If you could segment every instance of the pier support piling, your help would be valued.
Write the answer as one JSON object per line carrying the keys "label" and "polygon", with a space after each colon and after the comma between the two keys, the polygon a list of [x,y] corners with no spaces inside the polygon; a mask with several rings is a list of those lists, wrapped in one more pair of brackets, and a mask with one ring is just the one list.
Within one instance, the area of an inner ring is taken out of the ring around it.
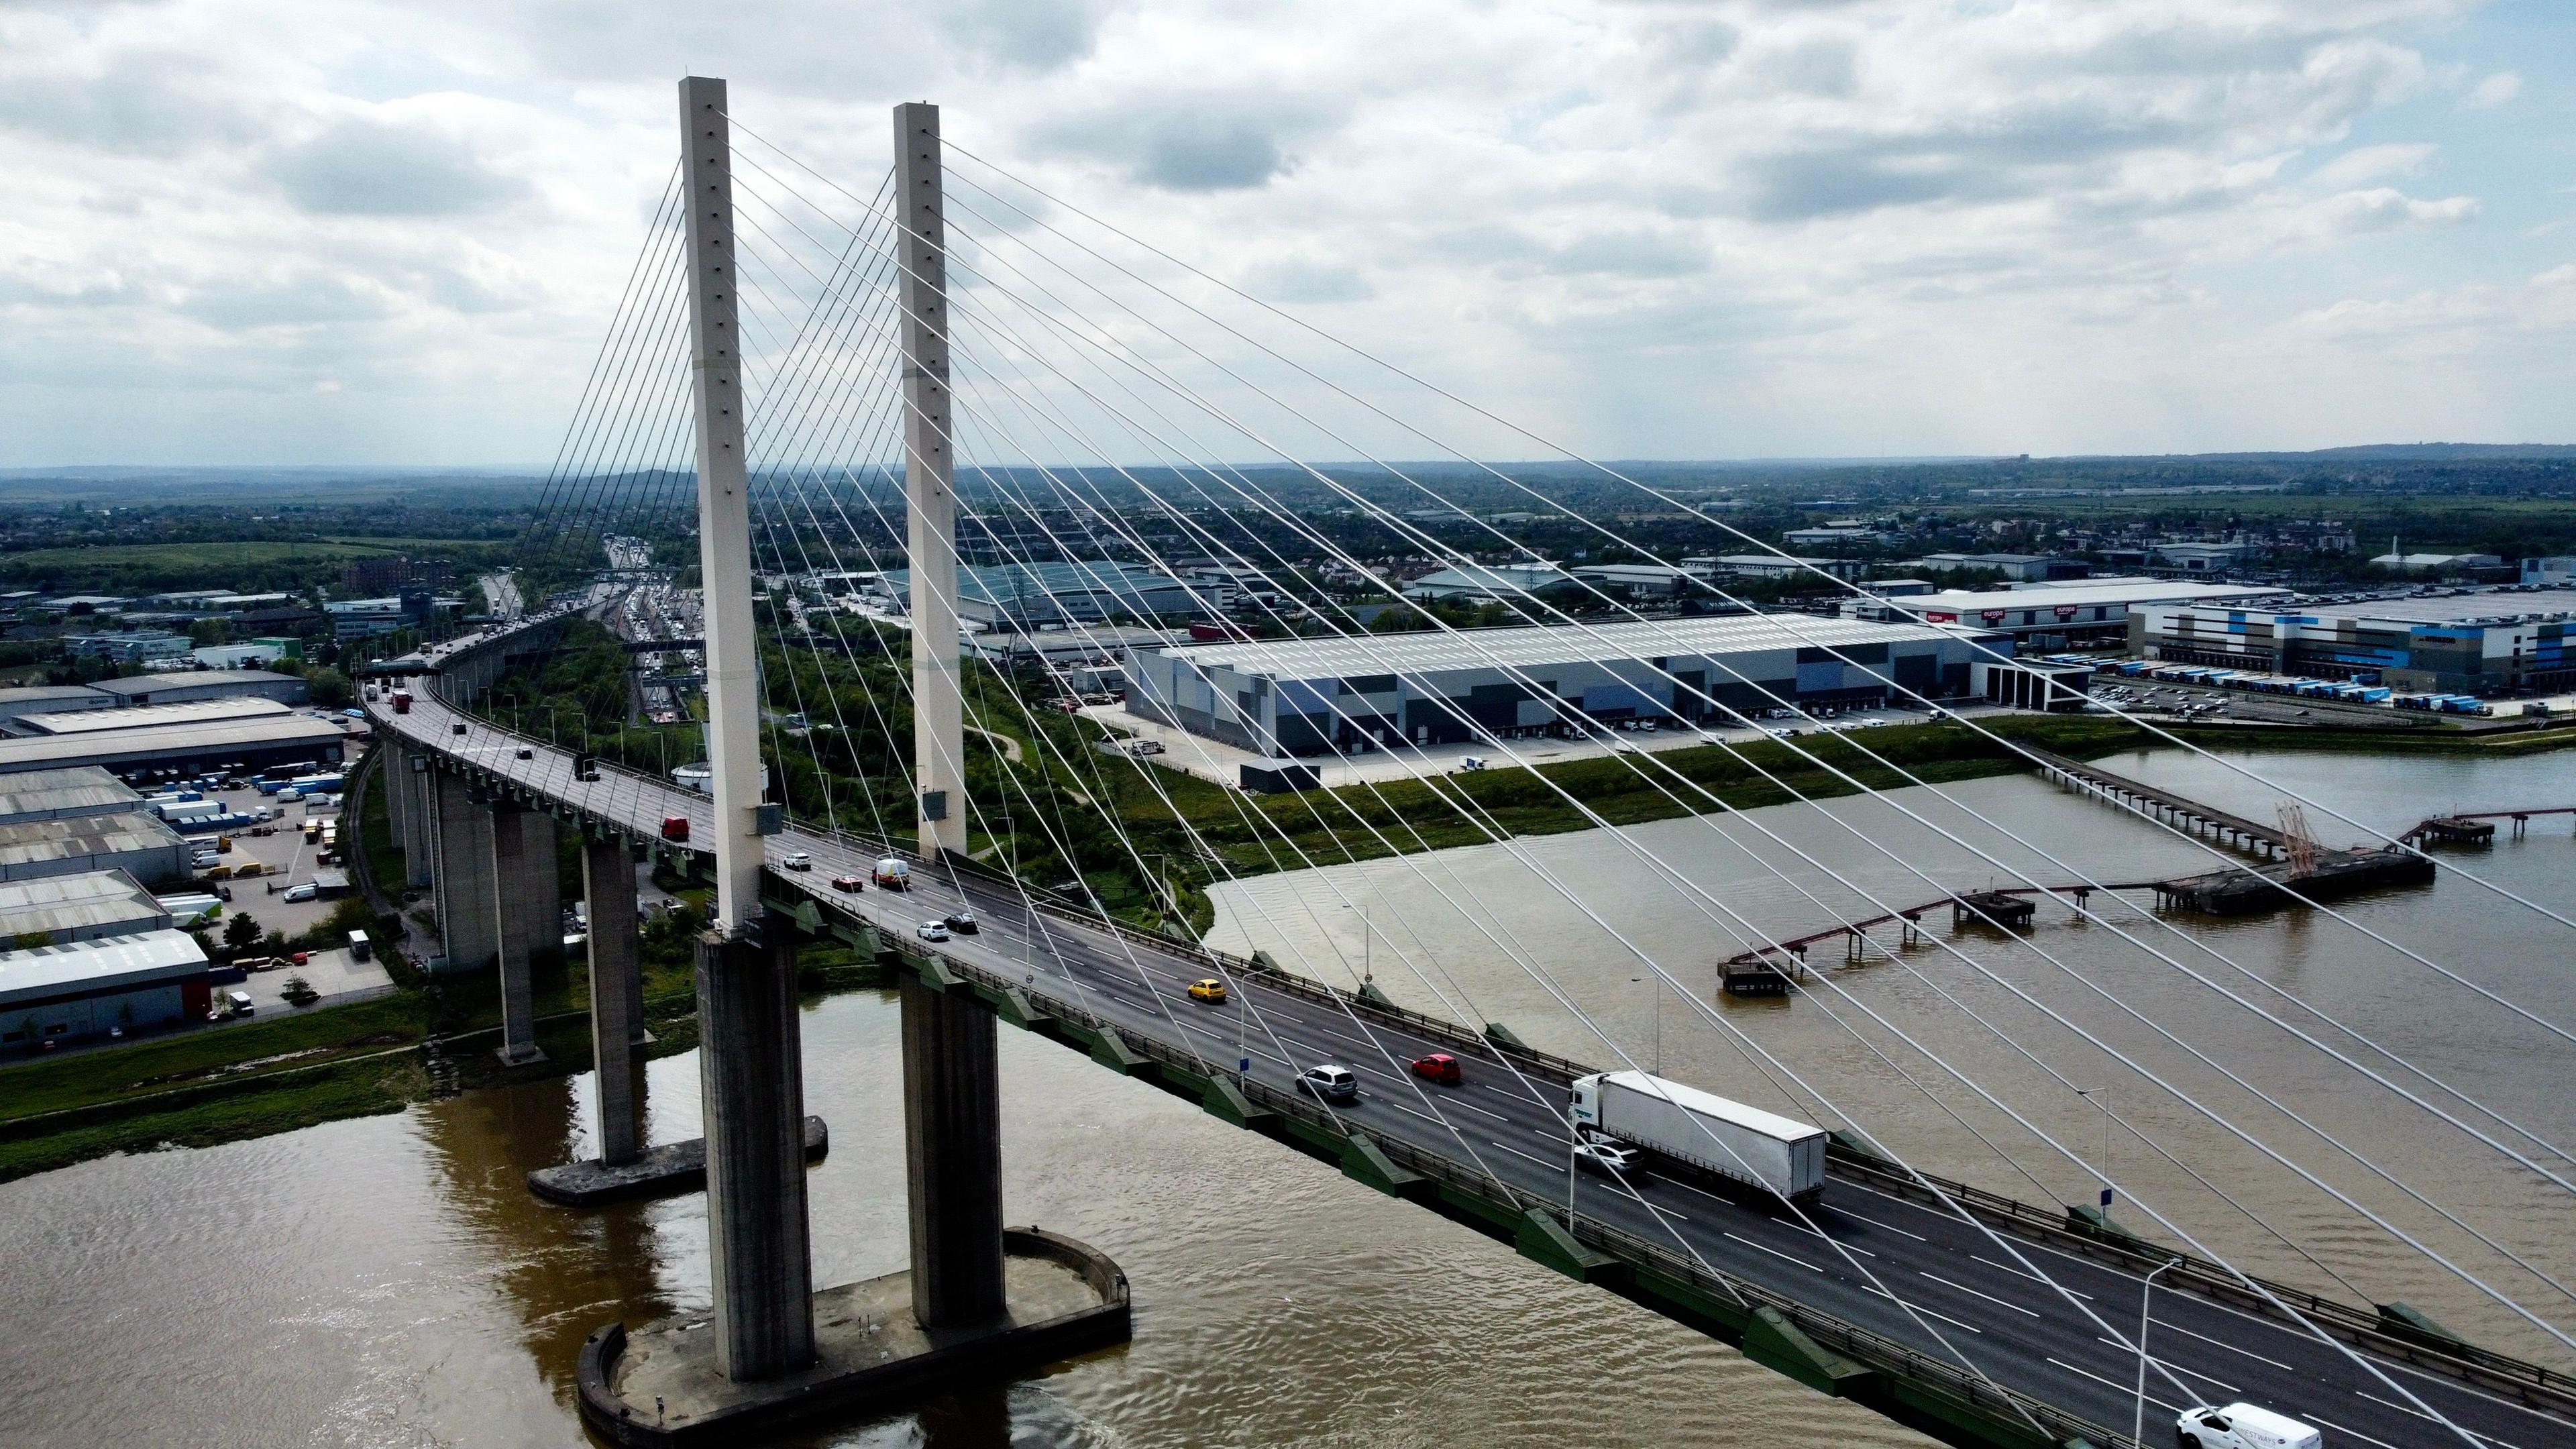
{"label": "pier support piling", "polygon": [[766,941],[751,931],[728,937],[710,931],[699,938],[696,955],[710,1261],[717,1354],[726,1378],[741,1383],[801,1370],[814,1358],[814,1323],[805,1180],[800,1033],[794,989],[794,949],[782,931]]}
{"label": "pier support piling", "polygon": [[961,1328],[988,1322],[1005,1311],[996,1017],[977,1001],[935,989],[914,975],[905,977],[901,992],[913,1314],[925,1329]]}
{"label": "pier support piling", "polygon": [[503,1036],[497,1055],[506,1065],[525,1065],[546,1059],[534,1037],[533,972],[541,959],[559,959],[562,951],[553,819],[509,801],[496,801],[490,810],[491,868],[495,915],[499,924],[498,960]]}
{"label": "pier support piling", "polygon": [[586,835],[583,842],[584,894],[587,914],[592,1038],[595,1068],[600,1161],[614,1167],[633,1162],[641,1152],[641,1060],[635,1048],[641,1035],[640,956],[634,864],[624,840],[611,836]]}
{"label": "pier support piling", "polygon": [[493,864],[492,819],[463,778],[442,770],[429,775],[436,859],[434,905],[443,940],[444,972],[478,971],[494,962],[499,948],[497,905],[491,873]]}

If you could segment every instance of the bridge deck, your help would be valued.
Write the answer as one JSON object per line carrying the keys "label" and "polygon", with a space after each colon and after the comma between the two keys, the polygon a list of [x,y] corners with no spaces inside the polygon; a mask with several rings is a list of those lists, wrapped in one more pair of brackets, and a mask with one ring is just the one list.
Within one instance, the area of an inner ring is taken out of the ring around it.
{"label": "bridge deck", "polygon": [[[1698,1326],[1721,1329],[1755,1305],[1779,1305],[1813,1338],[1910,1385],[1879,1407],[1948,1438],[1980,1439],[1941,1427],[1943,1392],[1992,1423],[2032,1413],[2055,1437],[2124,1444],[2132,1410],[2137,1358],[2123,1343],[2141,1294],[2130,1253],[2092,1251],[2038,1209],[1978,1210],[1984,1221],[2028,1214],[2004,1248],[1903,1180],[1842,1159],[1813,1217],[1830,1242],[1774,1205],[1740,1202],[1661,1175],[1628,1185],[1569,1175],[1562,1085],[1580,1066],[1516,1052],[1517,1075],[1491,1047],[1461,1029],[1052,908],[1033,909],[1012,885],[977,874],[920,868],[914,893],[834,893],[832,876],[865,873],[881,845],[794,826],[771,843],[771,892],[804,898],[821,918],[867,925],[989,1000],[1026,1004],[1066,1039],[1094,1042],[1093,1053],[1159,1072],[1165,1085],[1230,1081],[1243,1061],[1241,1093],[1307,1150],[1352,1161],[1348,1134],[1363,1133],[1439,1209],[1508,1238],[1518,1213],[1575,1209],[1578,1239],[1620,1266],[1606,1284]],[[2334,1346],[2225,1292],[2214,1267],[2166,1274],[2156,1298],[2155,1356],[2189,1388],[2150,1375],[2150,1442],[2167,1443],[2173,1414],[2190,1402],[2255,1401],[2318,1423],[2332,1445],[2456,1443]],[[378,727],[511,788],[650,839],[666,815],[688,816],[698,840],[713,826],[709,800],[647,777],[606,769],[596,782],[573,781],[571,755],[456,713],[425,693],[409,714],[376,713]],[[2370,1334],[2368,1311],[2301,1298],[2302,1311],[2333,1314],[2339,1338],[2361,1340],[2367,1360],[2455,1422],[2517,1449],[2576,1444],[2576,1397],[2515,1367],[2455,1377],[2459,1363]],[[1361,1102],[1327,1111],[1292,1092],[1296,1071],[1323,1061],[1349,1065],[1364,1082]],[[964,907],[981,917],[984,931],[933,947],[914,938],[914,924]],[[1463,1085],[1439,1088],[1405,1072],[1408,1060],[1435,1049],[1461,1056],[1469,1068]],[[1185,983],[1213,973],[1233,978],[1234,1001],[1219,1007],[1187,1001]],[[813,857],[811,872],[784,872],[775,862],[799,850]],[[2077,1296],[2072,1301],[2039,1282],[2035,1266]],[[1967,1376],[1962,1359],[1999,1390]]]}

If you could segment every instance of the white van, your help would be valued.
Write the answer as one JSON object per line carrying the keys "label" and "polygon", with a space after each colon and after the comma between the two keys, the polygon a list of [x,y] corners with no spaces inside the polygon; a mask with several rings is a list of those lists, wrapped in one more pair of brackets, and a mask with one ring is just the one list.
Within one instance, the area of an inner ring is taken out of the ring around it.
{"label": "white van", "polygon": [[227,994],[227,1001],[233,1015],[250,1015],[255,1013],[255,1001],[247,992],[233,991]]}
{"label": "white van", "polygon": [[2177,1419],[2178,1439],[2184,1449],[2320,1449],[2322,1438],[2320,1431],[2302,1422],[2247,1403],[2237,1402],[2220,1408],[2196,1407],[2183,1412]]}

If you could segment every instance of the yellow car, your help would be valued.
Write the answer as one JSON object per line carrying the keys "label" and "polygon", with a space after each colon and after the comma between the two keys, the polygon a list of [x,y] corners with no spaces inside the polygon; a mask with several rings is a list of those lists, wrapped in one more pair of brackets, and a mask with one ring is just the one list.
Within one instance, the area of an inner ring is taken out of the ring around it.
{"label": "yellow car", "polygon": [[1228,996],[1228,989],[1224,982],[1215,978],[1206,978],[1191,983],[1186,991],[1191,999],[1208,1002],[1224,1002]]}

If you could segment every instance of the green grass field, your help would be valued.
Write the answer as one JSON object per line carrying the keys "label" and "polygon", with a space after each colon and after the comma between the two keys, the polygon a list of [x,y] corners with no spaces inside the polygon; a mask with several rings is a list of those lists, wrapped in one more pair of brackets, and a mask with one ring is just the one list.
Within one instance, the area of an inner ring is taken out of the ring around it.
{"label": "green grass field", "polygon": [[44,587],[64,591],[130,594],[189,588],[230,588],[246,591],[295,587],[335,575],[347,561],[401,552],[397,547],[313,541],[255,541],[122,545],[87,548],[55,548],[0,554],[0,580],[19,587]]}

